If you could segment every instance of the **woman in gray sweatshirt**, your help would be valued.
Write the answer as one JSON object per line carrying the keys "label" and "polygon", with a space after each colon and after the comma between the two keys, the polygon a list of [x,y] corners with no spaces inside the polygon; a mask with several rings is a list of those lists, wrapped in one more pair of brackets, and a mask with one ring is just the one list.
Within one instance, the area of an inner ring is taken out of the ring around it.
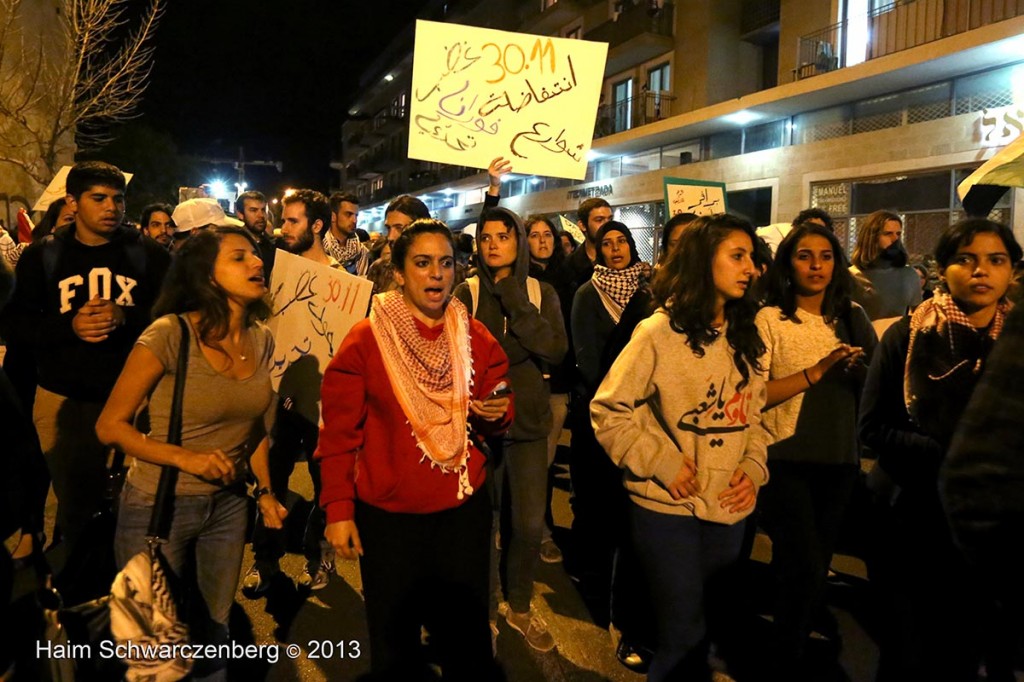
{"label": "woman in gray sweatshirt", "polygon": [[726,214],[700,218],[685,230],[679,243],[651,286],[657,312],[641,324],[604,379],[590,407],[597,440],[624,473],[624,483],[632,503],[629,511],[632,537],[652,593],[657,633],[656,651],[647,678],[652,681],[709,679],[704,605],[706,584],[739,559],[744,533],[743,521],[753,509],[758,489],[767,481],[766,436],[759,421],[766,394],[759,359],[765,350],[754,324],[755,306],[751,293],[755,233],[748,222]]}

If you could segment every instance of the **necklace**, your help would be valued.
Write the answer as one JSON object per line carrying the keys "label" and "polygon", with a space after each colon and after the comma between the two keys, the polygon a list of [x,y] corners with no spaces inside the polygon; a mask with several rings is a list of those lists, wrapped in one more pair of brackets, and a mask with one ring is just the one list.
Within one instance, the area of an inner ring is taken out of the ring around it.
{"label": "necklace", "polygon": [[246,342],[250,339],[248,332],[245,332],[245,336],[241,340],[240,347],[238,351],[238,356],[241,361],[245,362],[247,359],[246,350],[245,352]]}

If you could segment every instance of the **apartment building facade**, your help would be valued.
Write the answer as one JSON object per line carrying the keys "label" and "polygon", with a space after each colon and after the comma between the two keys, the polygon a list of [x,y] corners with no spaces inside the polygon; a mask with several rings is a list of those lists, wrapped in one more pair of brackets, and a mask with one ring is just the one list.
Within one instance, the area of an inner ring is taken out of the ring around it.
{"label": "apartment building facade", "polygon": [[[662,183],[666,176],[726,183],[730,209],[761,225],[789,220],[802,208],[819,205],[836,217],[838,234],[850,244],[859,218],[881,207],[904,215],[908,248],[912,253],[929,252],[939,231],[963,215],[955,190],[959,181],[1024,130],[1024,2],[1015,0],[549,0],[481,1],[443,19],[459,23],[608,42],[609,52],[586,180],[574,181],[536,176],[514,176],[505,183],[503,204],[523,214],[560,214],[572,219],[582,197],[603,196],[635,232],[644,257],[653,258],[664,213]],[[368,118],[343,125],[343,186],[358,192],[364,201],[361,222],[371,230],[380,225],[386,199],[403,192],[415,193],[456,230],[476,219],[486,178],[479,170],[407,160],[405,154],[413,27],[404,44],[397,40],[371,76],[359,101]],[[1023,238],[1024,190],[1010,190],[997,205],[993,218],[1012,224]]]}

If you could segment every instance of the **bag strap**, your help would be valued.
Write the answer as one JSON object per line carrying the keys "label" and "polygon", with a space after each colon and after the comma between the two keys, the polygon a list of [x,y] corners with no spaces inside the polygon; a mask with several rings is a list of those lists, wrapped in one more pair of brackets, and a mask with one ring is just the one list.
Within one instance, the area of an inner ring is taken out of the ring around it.
{"label": "bag strap", "polygon": [[[172,466],[163,466],[159,482],[153,509],[147,533],[147,541],[151,545],[166,541],[173,513],[174,495],[179,469]],[[181,330],[181,341],[179,347],[172,405],[169,420],[167,443],[173,445],[180,445],[182,434],[182,414],[184,391],[189,358],[190,332],[184,317],[179,315],[177,319]]]}
{"label": "bag strap", "polygon": [[476,314],[479,300],[480,282],[478,276],[472,276],[465,280],[470,291],[472,303],[471,310],[471,316],[476,318]]}
{"label": "bag strap", "polygon": [[531,304],[539,311],[542,309],[542,292],[539,280],[533,277],[528,276],[526,281],[528,297]]}

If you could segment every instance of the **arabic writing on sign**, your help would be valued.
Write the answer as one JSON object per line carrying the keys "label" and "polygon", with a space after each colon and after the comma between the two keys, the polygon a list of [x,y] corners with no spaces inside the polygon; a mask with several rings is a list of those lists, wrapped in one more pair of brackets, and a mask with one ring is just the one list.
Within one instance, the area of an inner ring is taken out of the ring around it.
{"label": "arabic writing on sign", "polygon": [[720,212],[720,198],[710,198],[706,188],[702,188],[697,196],[692,196],[691,193],[681,189],[676,189],[676,204],[685,207],[685,212],[702,214],[707,212],[714,213]]}
{"label": "arabic writing on sign", "polygon": [[319,423],[319,389],[323,372],[351,327],[365,316],[372,287],[369,281],[280,250],[276,256],[273,277],[273,315],[269,323],[275,339],[275,354],[272,361],[271,374],[274,387],[295,412],[313,423]]}
{"label": "arabic writing on sign", "polygon": [[513,159],[515,171],[578,179],[585,176],[587,152],[592,138],[594,117],[580,113],[597,110],[607,46],[601,43],[536,36],[418,20],[414,60],[409,157],[484,168],[498,155]]}
{"label": "arabic writing on sign", "polygon": [[711,182],[676,178],[664,178],[664,185],[668,215],[673,216],[683,213],[692,213],[698,215],[710,215],[727,212],[727,204],[724,184]]}

